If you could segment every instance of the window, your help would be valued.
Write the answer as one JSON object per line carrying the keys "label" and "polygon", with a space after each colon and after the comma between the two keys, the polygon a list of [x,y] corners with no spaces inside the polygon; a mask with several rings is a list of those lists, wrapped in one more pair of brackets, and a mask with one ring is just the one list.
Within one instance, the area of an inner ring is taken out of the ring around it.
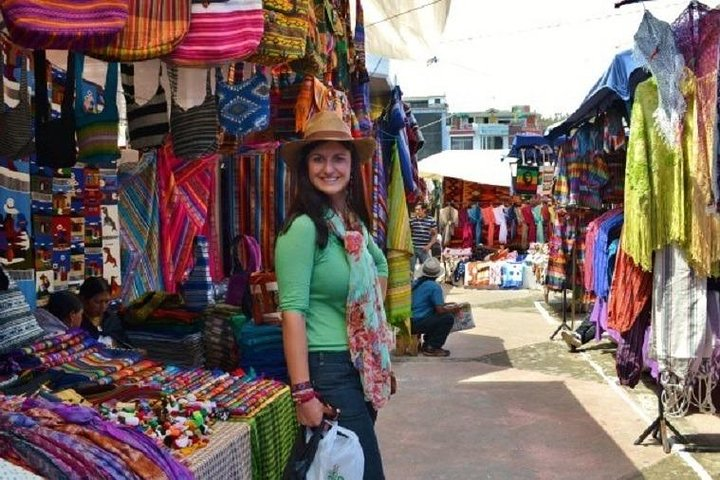
{"label": "window", "polygon": [[439,104],[441,103],[441,99],[439,98],[435,98],[434,100],[434,104]]}
{"label": "window", "polygon": [[494,136],[496,137],[490,137],[490,141],[491,149],[502,149],[503,147],[503,137],[499,136]]}
{"label": "window", "polygon": [[473,150],[473,136],[465,136],[463,137],[451,137],[451,141],[450,148],[452,150]]}

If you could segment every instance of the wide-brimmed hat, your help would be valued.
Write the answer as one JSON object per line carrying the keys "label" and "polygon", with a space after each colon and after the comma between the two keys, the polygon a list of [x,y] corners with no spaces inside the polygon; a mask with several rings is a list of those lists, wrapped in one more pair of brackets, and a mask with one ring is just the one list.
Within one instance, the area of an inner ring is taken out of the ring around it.
{"label": "wide-brimmed hat", "polygon": [[314,142],[325,141],[352,142],[356,147],[359,158],[361,162],[369,161],[372,157],[376,148],[376,141],[372,138],[353,138],[349,128],[345,122],[334,112],[330,111],[321,111],[316,114],[307,122],[303,139],[286,143],[280,147],[280,153],[282,157],[288,165],[295,165],[300,159],[301,151],[305,145]]}
{"label": "wide-brimmed hat", "polygon": [[422,265],[421,272],[422,275],[428,277],[435,278],[443,274],[444,269],[440,263],[435,257],[430,257],[426,259]]}

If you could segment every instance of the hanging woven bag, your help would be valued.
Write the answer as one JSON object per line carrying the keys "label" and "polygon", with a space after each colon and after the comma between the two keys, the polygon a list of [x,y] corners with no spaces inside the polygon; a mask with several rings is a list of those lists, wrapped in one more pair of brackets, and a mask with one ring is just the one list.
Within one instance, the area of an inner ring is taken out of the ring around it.
{"label": "hanging woven bag", "polygon": [[[270,118],[269,83],[264,73],[258,67],[250,78],[231,84],[223,79],[221,68],[216,68],[216,91],[218,98],[218,104],[220,124],[223,129],[232,135],[237,136],[264,130],[268,127]],[[236,72],[242,72],[242,64],[234,68]]]}
{"label": "hanging woven bag", "polygon": [[247,61],[267,66],[279,65],[303,57],[305,53],[307,36],[309,27],[309,0],[263,0],[264,32],[256,53],[247,59]]}
{"label": "hanging woven bag", "polygon": [[36,161],[38,165],[56,168],[65,168],[73,166],[77,162],[76,131],[74,106],[75,92],[75,60],[73,52],[68,52],[65,86],[61,107],[61,113],[59,118],[52,119],[47,88],[47,73],[46,54],[44,50],[36,50],[34,54],[35,104],[35,125]]}
{"label": "hanging woven bag", "polygon": [[262,4],[261,0],[227,0],[223,2],[212,2],[193,3],[189,31],[181,43],[166,57],[166,61],[178,66],[189,67],[206,67],[236,62],[244,59],[257,49],[264,30]]}
{"label": "hanging woven bag", "polygon": [[134,64],[121,63],[121,74],[123,90],[126,102],[129,143],[134,150],[142,150],[156,148],[160,146],[169,130],[168,108],[166,94],[161,82],[162,74],[162,63],[159,69],[158,87],[153,97],[141,105],[137,103],[134,88]]}
{"label": "hanging woven bag", "polygon": [[[33,148],[32,116],[28,88],[28,84],[25,55],[22,55],[20,65],[20,77],[18,97],[18,103],[16,107],[8,109],[4,112],[0,111],[0,157],[7,157],[13,159],[20,158],[30,153]],[[2,51],[0,51],[0,107],[5,104],[4,93],[4,67]]]}
{"label": "hanging woven bag", "polygon": [[193,159],[216,153],[219,147],[218,138],[218,115],[216,99],[211,90],[210,75],[210,70],[207,70],[206,83],[206,95],[202,104],[184,110],[177,102],[177,71],[176,67],[169,67],[168,72],[171,90],[171,109],[170,124],[174,154],[183,159]]}
{"label": "hanging woven bag", "polygon": [[89,50],[88,55],[107,61],[130,62],[146,60],[163,56],[169,54],[185,37],[188,32],[190,21],[190,3],[186,0],[129,0],[129,13],[128,20],[125,26],[113,40],[106,46]]}
{"label": "hanging woven bag", "polygon": [[12,41],[25,48],[71,50],[82,51],[105,46],[112,42],[128,21],[128,0],[2,0],[0,7]]}

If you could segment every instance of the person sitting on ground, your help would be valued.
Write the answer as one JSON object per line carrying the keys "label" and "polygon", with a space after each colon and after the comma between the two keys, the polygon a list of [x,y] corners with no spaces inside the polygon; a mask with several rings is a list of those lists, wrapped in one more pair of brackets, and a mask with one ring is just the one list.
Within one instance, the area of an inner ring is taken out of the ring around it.
{"label": "person sitting on ground", "polygon": [[561,337],[569,347],[570,351],[574,351],[581,346],[595,338],[596,332],[596,324],[590,320],[590,316],[587,316],[574,332],[568,329],[563,329],[561,332]]}
{"label": "person sitting on ground", "polygon": [[36,308],[35,315],[39,325],[47,335],[54,335],[63,333],[71,328],[77,328],[81,326],[83,315],[83,305],[78,296],[69,291],[59,291],[51,294],[45,308]]}
{"label": "person sitting on ground", "polygon": [[453,303],[445,303],[442,288],[436,280],[444,271],[437,258],[431,257],[425,260],[422,266],[421,275],[412,285],[412,334],[423,334],[423,343],[420,350],[425,356],[445,357],[450,355],[450,351],[442,348],[454,324],[454,313],[459,311],[463,307]]}

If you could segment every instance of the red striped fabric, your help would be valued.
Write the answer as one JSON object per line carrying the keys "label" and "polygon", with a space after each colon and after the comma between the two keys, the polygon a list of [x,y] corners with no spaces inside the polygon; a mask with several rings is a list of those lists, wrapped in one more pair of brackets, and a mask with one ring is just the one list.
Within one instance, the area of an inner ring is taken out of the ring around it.
{"label": "red striped fabric", "polygon": [[261,0],[229,0],[223,3],[193,4],[189,31],[183,40],[167,58],[167,62],[186,67],[204,67],[240,61],[255,52],[263,35],[264,27],[262,4]]}
{"label": "red striped fabric", "polygon": [[128,0],[3,0],[0,5],[5,22],[13,42],[23,47],[37,49],[85,50],[99,47],[109,44],[124,27],[128,19]]}
{"label": "red striped fabric", "polygon": [[183,40],[188,31],[190,22],[190,2],[186,0],[129,0],[129,17],[126,25],[107,47],[93,49],[87,54],[107,61],[128,62],[140,61],[167,55]]}

